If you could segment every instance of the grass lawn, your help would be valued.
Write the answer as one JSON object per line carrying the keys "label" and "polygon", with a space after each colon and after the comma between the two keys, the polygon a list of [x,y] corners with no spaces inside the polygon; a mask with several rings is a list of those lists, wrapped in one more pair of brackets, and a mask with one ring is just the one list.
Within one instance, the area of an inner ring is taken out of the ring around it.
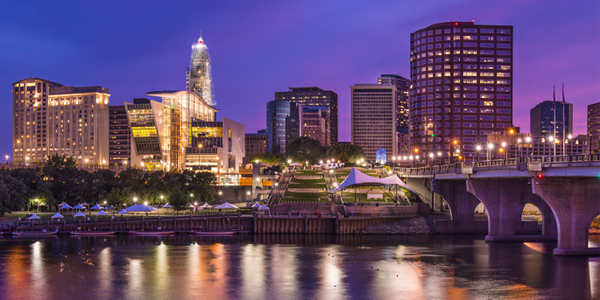
{"label": "grass lawn", "polygon": [[323,172],[322,170],[298,170],[300,171],[296,171],[295,175],[304,176],[322,176]]}
{"label": "grass lawn", "polygon": [[292,178],[291,183],[288,187],[289,188],[326,188],[325,180],[323,178],[319,179],[302,179]]}
{"label": "grass lawn", "polygon": [[287,191],[284,194],[284,196],[289,196],[293,198],[283,198],[281,199],[282,203],[290,203],[302,201],[307,202],[319,202],[319,198],[322,198],[321,202],[328,202],[328,195],[326,192],[314,193],[298,193]]}

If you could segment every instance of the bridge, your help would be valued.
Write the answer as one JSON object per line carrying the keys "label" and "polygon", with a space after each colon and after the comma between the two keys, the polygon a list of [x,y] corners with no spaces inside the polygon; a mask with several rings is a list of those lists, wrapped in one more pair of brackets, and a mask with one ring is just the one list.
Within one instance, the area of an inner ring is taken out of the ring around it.
{"label": "bridge", "polygon": [[[589,228],[593,220],[600,215],[600,154],[548,157],[525,157],[477,162],[470,164],[461,163],[413,168],[393,168],[394,173],[405,179],[407,184],[416,191],[423,200],[428,203],[433,211],[450,211],[451,221],[436,221],[436,231],[441,232],[463,233],[484,231],[487,225],[486,241],[537,241],[558,240],[558,247],[552,252],[556,255],[600,255],[600,248],[588,248]],[[527,202],[537,206],[541,212],[543,222],[542,235],[519,235],[528,224],[521,222],[521,214]],[[474,211],[478,204],[483,203],[488,218],[487,222],[474,220]]]}

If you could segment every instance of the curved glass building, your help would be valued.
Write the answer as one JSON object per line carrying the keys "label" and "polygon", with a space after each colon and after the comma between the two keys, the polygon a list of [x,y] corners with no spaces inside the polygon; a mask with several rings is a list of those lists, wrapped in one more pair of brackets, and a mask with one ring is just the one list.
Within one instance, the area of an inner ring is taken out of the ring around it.
{"label": "curved glass building", "polygon": [[274,100],[267,103],[267,141],[268,151],[271,153],[285,153],[287,144],[299,136],[299,115],[298,104],[289,101],[281,100]]}

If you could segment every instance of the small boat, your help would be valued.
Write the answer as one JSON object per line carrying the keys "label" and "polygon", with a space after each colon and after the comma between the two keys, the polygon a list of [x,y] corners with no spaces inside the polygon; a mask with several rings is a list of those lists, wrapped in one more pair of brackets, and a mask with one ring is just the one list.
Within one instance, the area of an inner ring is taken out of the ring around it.
{"label": "small boat", "polygon": [[176,232],[174,231],[129,231],[128,234],[131,235],[151,236],[164,235],[172,235]]}
{"label": "small boat", "polygon": [[72,235],[87,236],[99,236],[110,235],[114,235],[117,233],[114,231],[72,231],[68,234]]}
{"label": "small boat", "polygon": [[217,236],[230,235],[234,235],[237,233],[234,231],[194,231],[196,232],[192,232],[192,234],[204,236]]}
{"label": "small boat", "polygon": [[22,232],[12,232],[12,235],[23,236],[42,236],[57,235],[57,232],[55,231],[26,231]]}

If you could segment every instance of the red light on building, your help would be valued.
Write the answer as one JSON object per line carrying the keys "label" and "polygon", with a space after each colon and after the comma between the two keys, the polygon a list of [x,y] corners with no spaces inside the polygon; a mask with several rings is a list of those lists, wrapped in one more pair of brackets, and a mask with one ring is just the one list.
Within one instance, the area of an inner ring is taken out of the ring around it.
{"label": "red light on building", "polygon": [[540,179],[543,177],[542,174],[538,174],[537,177]]}
{"label": "red light on building", "polygon": [[455,26],[459,25],[457,24],[459,23],[455,22]]}

